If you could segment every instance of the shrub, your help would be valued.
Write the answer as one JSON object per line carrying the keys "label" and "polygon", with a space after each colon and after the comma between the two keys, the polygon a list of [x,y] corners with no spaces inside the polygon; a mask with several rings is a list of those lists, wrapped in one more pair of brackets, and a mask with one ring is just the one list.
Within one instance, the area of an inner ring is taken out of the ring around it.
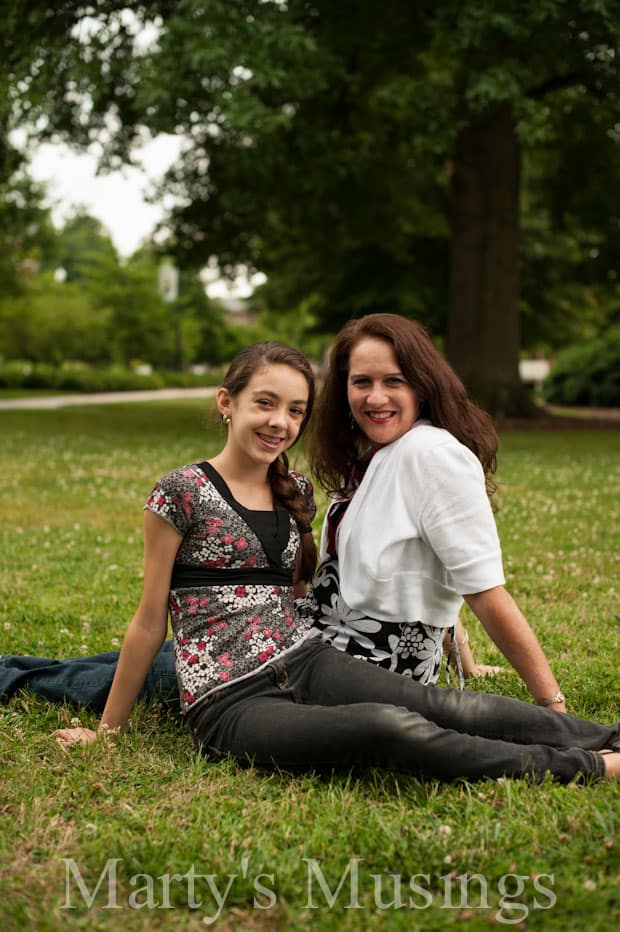
{"label": "shrub", "polygon": [[157,389],[165,387],[197,387],[219,385],[222,378],[222,370],[212,371],[202,374],[164,370],[141,374],[130,368],[120,365],[98,368],[79,361],[66,360],[57,366],[25,360],[0,360],[0,388],[11,389],[45,389],[72,392],[96,393],[101,392]]}
{"label": "shrub", "polygon": [[168,370],[161,370],[157,373],[162,379],[165,387],[186,387],[191,388],[195,387],[216,386],[220,385],[224,377],[225,367],[204,373],[180,372]]}
{"label": "shrub", "polygon": [[615,326],[596,338],[579,345],[570,346],[559,353],[549,375],[543,384],[543,396],[546,401],[559,404],[601,407],[620,406],[620,326]]}
{"label": "shrub", "polygon": [[45,372],[42,372],[40,364],[35,364],[27,360],[14,359],[0,362],[0,387],[7,388],[14,388],[31,387],[42,388],[49,387],[54,373],[54,367],[44,365]]}

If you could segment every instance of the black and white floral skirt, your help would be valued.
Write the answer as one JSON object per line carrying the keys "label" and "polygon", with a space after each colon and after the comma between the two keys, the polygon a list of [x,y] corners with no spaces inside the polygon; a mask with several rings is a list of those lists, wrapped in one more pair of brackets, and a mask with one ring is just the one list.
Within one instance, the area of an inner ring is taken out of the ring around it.
{"label": "black and white floral skirt", "polygon": [[387,622],[372,618],[350,608],[341,596],[339,582],[338,560],[332,559],[322,563],[306,596],[295,603],[300,614],[308,618],[312,616],[313,625],[320,633],[322,638],[333,646],[358,658],[372,662],[425,684],[434,684],[440,675],[443,652],[443,643],[446,629],[426,625],[420,620],[398,623]]}

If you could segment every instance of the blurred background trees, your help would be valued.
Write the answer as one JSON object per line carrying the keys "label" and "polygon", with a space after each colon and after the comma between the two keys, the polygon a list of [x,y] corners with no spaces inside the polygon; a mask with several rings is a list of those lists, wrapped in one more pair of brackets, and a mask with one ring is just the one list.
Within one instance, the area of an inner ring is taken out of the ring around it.
{"label": "blurred background trees", "polygon": [[182,139],[181,154],[161,186],[176,201],[165,226],[165,246],[191,284],[184,297],[180,337],[178,310],[163,305],[148,274],[156,259],[152,249],[121,265],[101,246],[95,259],[64,257],[68,288],[78,284],[115,361],[140,357],[167,366],[180,340],[186,362],[235,344],[212,308],[209,312],[195,273],[214,255],[223,271],[232,275],[240,264],[266,273],[267,281],[253,298],[265,330],[318,352],[346,318],[381,309],[407,314],[427,322],[477,399],[498,414],[532,410],[518,377],[519,352],[546,352],[594,338],[620,321],[620,98],[618,94],[619,0],[390,0],[273,0],[162,0],[150,3],[65,3],[54,6],[11,2],[7,43],[17,46],[2,73],[10,102],[2,126],[29,125],[41,136],[60,137],[97,150],[104,165],[120,165],[149,134],[174,133]]}
{"label": "blurred background trees", "polygon": [[120,260],[110,239],[98,220],[83,213],[76,214],[59,230],[52,228],[46,211],[40,209],[45,222],[41,223],[39,234],[20,244],[18,259],[13,255],[13,279],[6,279],[0,290],[0,347],[5,358],[27,360],[38,363],[58,364],[64,360],[77,360],[98,365],[134,366],[140,363],[163,369],[179,369],[196,362],[219,364],[228,360],[245,341],[245,335],[226,326],[222,307],[207,298],[197,270],[185,269],[181,276],[181,289],[177,301],[171,304],[163,300],[158,289],[158,275],[161,258],[152,249],[145,247],[126,260]]}

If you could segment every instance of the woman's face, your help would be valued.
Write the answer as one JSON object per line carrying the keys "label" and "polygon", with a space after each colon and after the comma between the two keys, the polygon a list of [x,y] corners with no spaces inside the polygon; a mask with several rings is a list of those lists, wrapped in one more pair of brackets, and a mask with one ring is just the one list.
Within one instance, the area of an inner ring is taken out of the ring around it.
{"label": "woman's face", "polygon": [[411,429],[419,415],[419,405],[417,396],[402,374],[391,343],[380,338],[364,337],[353,348],[350,354],[347,384],[347,396],[353,418],[375,449],[398,439]]}

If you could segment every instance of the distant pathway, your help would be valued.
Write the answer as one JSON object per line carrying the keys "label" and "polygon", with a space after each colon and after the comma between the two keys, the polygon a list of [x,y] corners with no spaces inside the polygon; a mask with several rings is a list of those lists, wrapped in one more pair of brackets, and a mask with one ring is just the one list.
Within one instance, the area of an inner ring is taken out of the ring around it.
{"label": "distant pathway", "polygon": [[197,388],[170,388],[154,390],[111,392],[106,392],[87,394],[71,394],[10,399],[0,399],[0,410],[33,410],[56,409],[64,407],[129,402],[172,400],[179,398],[209,398],[214,396],[217,391],[217,387],[201,387]]}

